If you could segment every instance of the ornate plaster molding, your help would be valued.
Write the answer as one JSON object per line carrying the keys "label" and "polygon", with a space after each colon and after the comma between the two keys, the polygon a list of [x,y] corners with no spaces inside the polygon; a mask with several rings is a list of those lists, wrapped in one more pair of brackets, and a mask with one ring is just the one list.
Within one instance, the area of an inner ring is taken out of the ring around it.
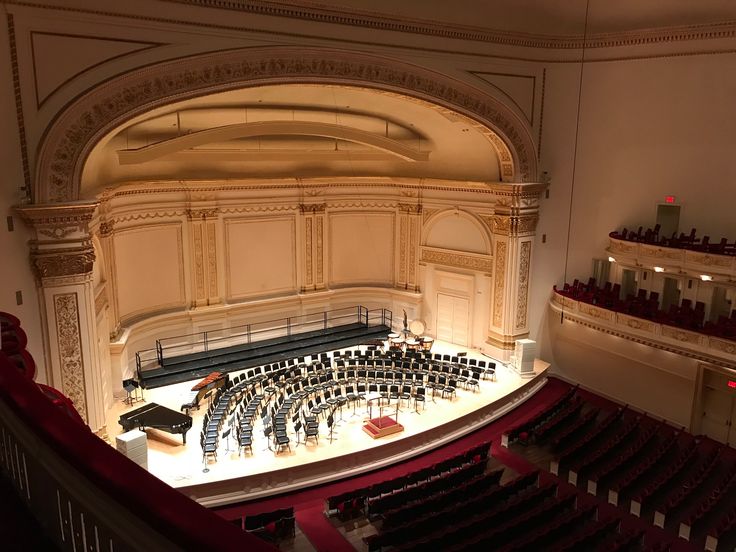
{"label": "ornate plaster molding", "polygon": [[563,316],[562,318],[607,334],[687,357],[736,370],[736,342],[721,339],[669,326],[657,324],[651,321],[614,312],[614,318],[595,312],[604,310],[576,301],[553,292],[549,302],[550,309]]}
{"label": "ornate plaster molding", "polygon": [[507,245],[505,241],[497,241],[496,246],[496,254],[494,276],[493,303],[493,325],[499,328],[503,325],[504,292],[506,279]]}
{"label": "ornate plaster molding", "polygon": [[528,124],[497,99],[465,83],[424,68],[390,59],[338,50],[274,47],[218,52],[163,63],[124,74],[98,86],[75,101],[60,114],[48,130],[41,145],[35,173],[34,199],[38,202],[64,202],[79,198],[82,170],[88,155],[100,139],[135,116],[174,102],[214,93],[256,85],[280,83],[324,83],[366,87],[400,93],[451,109],[480,123],[502,139],[514,156],[513,182],[533,181],[537,175],[536,150]]}
{"label": "ornate plaster molding", "polygon": [[91,245],[87,247],[75,248],[69,248],[50,250],[31,250],[31,256],[32,266],[36,276],[40,281],[47,278],[59,278],[89,275],[92,271],[95,258],[94,250]]}
{"label": "ornate plaster molding", "polygon": [[54,314],[58,344],[61,375],[62,391],[72,402],[84,421],[88,421],[83,357],[77,295],[73,293],[63,293],[53,295]]}
{"label": "ornate plaster molding", "polygon": [[459,268],[480,271],[487,273],[491,273],[493,269],[493,262],[491,256],[473,255],[439,250],[422,246],[421,253],[421,261]]}
{"label": "ornate plaster molding", "polygon": [[529,278],[531,258],[531,241],[523,241],[521,245],[519,267],[517,300],[516,319],[515,326],[516,330],[521,330],[526,328],[527,324],[528,299],[529,289]]}
{"label": "ornate plaster molding", "polygon": [[285,2],[270,0],[166,0],[172,2],[238,11],[261,15],[292,18],[302,20],[405,33],[529,48],[558,49],[605,48],[669,42],[731,38],[736,36],[736,23],[732,21],[609,33],[598,33],[587,36],[558,36],[495,30],[482,27],[447,23],[425,19],[411,18],[400,18],[368,10],[346,9],[311,1]]}

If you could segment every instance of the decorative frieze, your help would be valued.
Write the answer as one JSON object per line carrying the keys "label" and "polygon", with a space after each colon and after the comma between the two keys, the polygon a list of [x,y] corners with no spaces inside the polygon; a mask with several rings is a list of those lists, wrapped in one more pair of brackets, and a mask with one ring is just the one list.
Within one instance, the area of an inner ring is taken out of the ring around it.
{"label": "decorative frieze", "polygon": [[68,248],[52,250],[40,250],[36,248],[32,249],[31,254],[31,260],[35,275],[40,280],[47,278],[57,278],[91,274],[95,258],[94,249],[89,245],[81,248]]}
{"label": "decorative frieze", "polygon": [[423,246],[420,261],[427,263],[434,263],[452,267],[485,272],[490,273],[492,269],[492,260],[490,257],[478,255],[479,256],[446,251],[441,251]]}
{"label": "decorative frieze", "polygon": [[531,241],[524,241],[521,245],[521,250],[520,254],[516,316],[516,329],[521,330],[527,327],[527,319],[529,284],[529,277],[531,257]]}
{"label": "decorative frieze", "polygon": [[736,342],[671,326],[609,310],[573,300],[554,291],[549,303],[551,310],[562,314],[562,318],[602,332],[659,349],[733,369],[735,362]]}
{"label": "decorative frieze", "polygon": [[76,409],[86,423],[88,419],[86,399],[85,379],[77,295],[76,293],[63,293],[53,295],[55,325],[58,344],[59,365],[61,370],[62,391],[73,403]]}
{"label": "decorative frieze", "polygon": [[503,321],[504,294],[506,282],[505,274],[506,268],[507,244],[503,241],[498,241],[496,245],[496,254],[494,274],[493,307],[493,325],[497,327],[502,327]]}
{"label": "decorative frieze", "polygon": [[[352,85],[369,84],[375,88],[402,92],[432,104],[441,104],[464,113],[489,129],[515,152],[514,164],[510,180],[527,181],[535,179],[537,170],[534,144],[522,121],[497,99],[464,83],[412,65],[358,53],[333,50],[284,47],[280,49],[269,47],[211,53],[159,64],[146,71],[124,74],[80,97],[63,111],[49,130],[40,151],[36,182],[36,197],[55,202],[69,201],[78,197],[83,163],[95,140],[138,111],[165,105],[174,97],[181,100],[238,86],[247,86],[277,78],[297,82],[341,82]],[[503,159],[505,152],[501,150],[498,157]]]}

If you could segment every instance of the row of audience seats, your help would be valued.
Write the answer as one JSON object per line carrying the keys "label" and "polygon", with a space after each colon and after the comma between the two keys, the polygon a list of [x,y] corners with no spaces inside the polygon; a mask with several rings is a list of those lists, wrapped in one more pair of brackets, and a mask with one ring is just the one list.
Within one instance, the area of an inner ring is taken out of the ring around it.
{"label": "row of audience seats", "polygon": [[575,279],[572,284],[564,284],[562,291],[553,286],[555,292],[575,300],[594,305],[610,310],[654,321],[660,324],[668,325],[719,337],[736,340],[736,308],[732,311],[730,317],[720,316],[716,322],[705,321],[705,303],[698,301],[694,305],[690,299],[682,299],[680,305],[671,305],[668,311],[663,311],[659,309],[660,300],[659,293],[640,289],[636,296],[630,295],[624,299],[620,299],[620,285],[608,282],[601,288],[597,287],[594,278],[590,278],[587,285]]}
{"label": "row of audience seats", "polygon": [[717,242],[710,242],[710,236],[706,235],[701,238],[696,237],[696,229],[692,228],[689,234],[675,232],[669,237],[660,235],[661,226],[657,224],[653,229],[648,227],[645,231],[641,225],[636,231],[624,228],[621,232],[614,231],[609,234],[611,238],[660,246],[664,247],[677,248],[723,255],[736,255],[736,241],[729,243],[728,238],[724,237]]}
{"label": "row of audience seats", "polygon": [[17,368],[29,379],[34,379],[36,368],[35,362],[30,353],[26,350],[27,342],[27,337],[25,331],[21,328],[20,321],[18,318],[8,313],[0,312],[0,349]]}
{"label": "row of audience seats", "polygon": [[[470,478],[484,471],[490,454],[491,442],[484,442],[445,460],[436,464],[396,478],[365,487],[356,489],[330,497],[326,500],[325,513],[329,516],[335,516],[344,521],[363,514],[380,515],[384,509],[389,511],[394,503],[394,499],[389,497],[401,497],[403,492],[423,484],[427,484],[433,481],[437,481],[436,485],[445,485],[449,480],[456,481],[458,476],[452,474],[461,474],[461,480],[465,477]],[[401,498],[395,500],[400,502]]]}
{"label": "row of audience seats", "polygon": [[286,539],[295,537],[295,519],[293,506],[272,511],[238,518],[230,521],[239,528],[259,537],[264,540],[277,544]]}
{"label": "row of audience seats", "polygon": [[519,446],[533,444],[545,448],[552,457],[550,472],[601,498],[668,531],[673,538],[682,537],[701,547],[708,540],[712,545],[708,548],[715,551],[718,543],[731,550],[736,542],[736,451],[707,439],[698,438],[623,406],[606,412],[569,392],[543,411],[510,430],[509,444]]}

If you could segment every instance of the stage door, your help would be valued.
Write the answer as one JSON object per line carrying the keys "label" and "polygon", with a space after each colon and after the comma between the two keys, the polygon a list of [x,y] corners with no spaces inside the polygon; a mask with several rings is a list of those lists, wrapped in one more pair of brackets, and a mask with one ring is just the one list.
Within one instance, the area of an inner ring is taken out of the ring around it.
{"label": "stage door", "polygon": [[437,296],[437,331],[436,338],[440,340],[447,341],[454,344],[467,347],[469,340],[469,317],[470,311],[468,298],[438,293]]}

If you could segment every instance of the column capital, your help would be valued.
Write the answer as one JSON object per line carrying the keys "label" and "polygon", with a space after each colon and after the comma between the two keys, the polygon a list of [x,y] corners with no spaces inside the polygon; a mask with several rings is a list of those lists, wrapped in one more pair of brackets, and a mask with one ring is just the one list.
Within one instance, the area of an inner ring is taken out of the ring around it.
{"label": "column capital", "polygon": [[89,234],[89,224],[99,204],[97,200],[62,204],[42,204],[19,206],[14,209],[28,226],[34,230],[37,240],[60,240],[69,238],[73,239],[82,236],[86,238]]}
{"label": "column capital", "polygon": [[99,204],[96,200],[63,204],[18,206],[14,209],[33,232],[33,238],[30,242],[30,256],[33,269],[39,282],[44,283],[48,278],[65,279],[89,275],[92,271],[95,256],[91,241],[89,225]]}

